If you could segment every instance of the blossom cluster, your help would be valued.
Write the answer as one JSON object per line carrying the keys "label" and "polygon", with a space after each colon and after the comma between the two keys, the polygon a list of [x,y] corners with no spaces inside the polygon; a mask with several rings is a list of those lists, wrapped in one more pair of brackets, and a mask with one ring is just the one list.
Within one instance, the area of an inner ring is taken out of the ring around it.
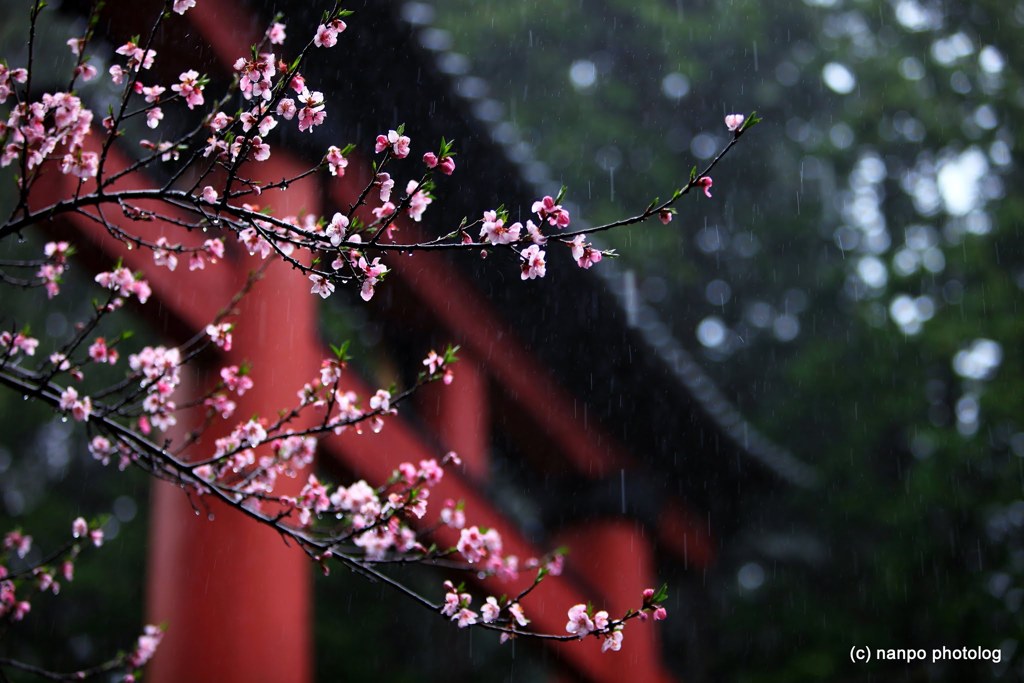
{"label": "blossom cluster", "polygon": [[[23,159],[27,171],[34,171],[56,152],[64,150],[59,167],[62,173],[76,176],[84,180],[96,175],[99,162],[98,153],[85,150],[86,139],[89,134],[93,116],[77,96],[67,92],[45,93],[38,102],[20,103],[13,107],[6,121],[0,121],[0,139],[6,140],[0,156],[0,168]],[[25,69],[11,70],[0,64],[0,105],[10,97],[16,83],[23,83],[28,78]]]}

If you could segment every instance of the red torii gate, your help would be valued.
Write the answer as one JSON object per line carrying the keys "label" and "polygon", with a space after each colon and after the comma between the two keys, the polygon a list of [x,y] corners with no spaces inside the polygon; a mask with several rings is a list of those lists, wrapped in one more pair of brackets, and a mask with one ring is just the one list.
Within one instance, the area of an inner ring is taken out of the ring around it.
{"label": "red torii gate", "polygon": [[[304,554],[284,547],[279,536],[226,509],[214,507],[215,520],[197,516],[187,498],[176,488],[158,484],[154,489],[146,619],[171,626],[148,677],[155,681],[311,681],[311,566]],[[398,416],[379,435],[323,438],[319,457],[369,481],[384,481],[399,461],[438,456],[436,443],[458,451],[465,462],[465,472],[450,472],[433,499],[463,499],[474,523],[502,530],[506,552],[523,557],[543,555],[474,485],[487,476],[489,380],[505,387],[520,412],[581,477],[598,477],[631,466],[633,459],[595,424],[584,425],[572,402],[471,284],[434,254],[424,253],[410,259],[392,259],[393,276],[409,283],[415,301],[462,350],[456,385],[436,394],[430,434],[422,434]],[[276,262],[238,306],[234,347],[219,363],[251,362],[255,388],[238,401],[239,414],[269,414],[287,405],[304,382],[315,376],[326,351],[316,334],[316,298],[309,293],[308,281]],[[527,606],[537,630],[563,632],[567,606],[590,599],[616,614],[636,606],[642,589],[656,583],[652,539],[630,520],[588,522],[560,533],[557,542],[572,545],[571,573],[546,579]],[[156,301],[143,311],[155,311],[153,322],[174,338],[186,338],[203,329],[247,279],[255,261],[235,249],[218,266],[185,275],[153,267],[147,250],[128,250],[85,217],[66,218],[89,257],[102,267],[120,258],[132,269],[145,269]],[[673,681],[661,664],[655,628],[633,624],[623,653],[601,655],[597,642],[556,645],[556,652],[574,678],[589,681]],[[253,24],[236,3],[226,0],[205,0],[185,16],[212,47],[224,69],[255,40],[241,29]],[[323,214],[325,195],[332,206],[345,206],[365,183],[355,170],[369,166],[354,158],[349,175],[324,189],[312,178],[293,184],[287,192],[264,196],[279,216],[303,210]],[[707,566],[714,552],[707,532],[677,502],[662,515],[660,537],[697,567]],[[267,180],[294,176],[311,163],[279,147],[259,169]],[[68,176],[51,175],[52,184],[34,198],[38,205],[68,196],[76,187]],[[116,189],[152,187],[139,173],[123,179]],[[349,373],[350,388],[365,396],[373,391]],[[129,161],[113,148],[108,168],[124,167]],[[168,238],[177,243],[204,237],[167,231]],[[454,538],[441,532],[437,542],[450,545]],[[502,339],[500,354],[493,351],[496,338]]]}

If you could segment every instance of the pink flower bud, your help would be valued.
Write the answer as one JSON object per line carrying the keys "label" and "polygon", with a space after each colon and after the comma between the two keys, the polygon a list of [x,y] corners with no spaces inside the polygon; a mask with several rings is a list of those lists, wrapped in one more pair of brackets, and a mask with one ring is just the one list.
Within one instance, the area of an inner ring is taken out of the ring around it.
{"label": "pink flower bud", "polygon": [[429,168],[435,168],[438,163],[438,157],[432,152],[428,152],[423,155],[423,161],[425,165]]}
{"label": "pink flower bud", "polygon": [[88,528],[85,518],[79,517],[73,521],[72,528],[72,534],[74,538],[83,538],[88,532]]}
{"label": "pink flower bud", "polygon": [[703,188],[705,195],[709,198],[713,197],[710,190],[713,184],[712,178],[708,176],[703,176],[696,181],[696,185],[697,185]]}

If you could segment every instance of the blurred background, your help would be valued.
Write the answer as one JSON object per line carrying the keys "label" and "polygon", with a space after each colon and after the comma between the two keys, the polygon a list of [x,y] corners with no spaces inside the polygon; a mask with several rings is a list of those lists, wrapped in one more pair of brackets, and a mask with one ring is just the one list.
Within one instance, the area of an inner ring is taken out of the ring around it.
{"label": "blurred background", "polygon": [[[803,486],[778,478],[729,493],[729,529],[715,560],[673,604],[663,632],[665,657],[682,681],[971,681],[1024,679],[1024,318],[1024,198],[1020,168],[1024,3],[990,0],[962,3],[909,0],[521,0],[438,0],[394,5],[418,29],[420,41],[529,181],[554,191],[564,183],[573,218],[595,224],[640,211],[656,196],[666,197],[728,142],[723,116],[756,110],[764,119],[714,171],[713,199],[688,195],[669,226],[655,222],[602,234],[599,245],[619,250],[613,285],[664,322],[658,333],[678,340],[754,428],[814,471]],[[20,636],[22,647],[80,662],[130,643],[140,625],[147,485],[136,477],[100,478],[66,425],[41,413],[29,423],[17,397],[2,396],[0,406],[0,521],[56,530],[81,511],[112,513],[114,547],[84,562],[68,596]],[[386,665],[392,680],[417,680],[427,661],[452,680],[539,680],[549,669],[548,654],[520,644],[512,651],[433,622],[375,589],[337,573],[318,585],[318,668],[324,681],[343,668],[355,680],[369,680]],[[880,648],[999,647],[1001,663],[850,664],[848,652],[854,644]],[[343,321],[372,358],[381,330],[351,313]],[[72,317],[69,310],[38,322],[53,335]],[[602,338],[594,331],[589,351],[599,377]],[[7,22],[2,53],[22,39]],[[624,401],[642,405],[649,397],[629,394]]]}
{"label": "blurred background", "polygon": [[[647,301],[753,424],[819,472],[816,487],[772,486],[741,500],[739,531],[708,578],[708,612],[695,616],[714,636],[692,671],[695,680],[791,681],[832,680],[1017,680],[1023,675],[1024,591],[1024,367],[1021,128],[1024,3],[896,0],[556,1],[507,3],[482,0],[443,0],[433,4],[453,50],[464,53],[515,130],[498,127],[525,155],[544,163],[535,172],[567,185],[576,214],[595,224],[639,210],[686,179],[728,141],[723,115],[756,110],[765,119],[714,172],[713,200],[688,196],[671,225],[649,224],[602,236]],[[996,666],[946,664],[855,669],[848,662],[849,647],[861,643],[875,647],[999,646],[1003,662]]]}

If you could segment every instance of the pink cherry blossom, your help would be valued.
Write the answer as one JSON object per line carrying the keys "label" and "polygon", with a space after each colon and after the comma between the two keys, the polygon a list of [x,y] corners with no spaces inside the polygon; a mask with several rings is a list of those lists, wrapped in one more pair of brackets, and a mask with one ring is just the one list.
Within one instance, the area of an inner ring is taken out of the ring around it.
{"label": "pink cherry blossom", "polygon": [[275,22],[267,32],[267,36],[271,44],[279,45],[283,43],[286,38],[285,24]]}
{"label": "pink cherry blossom", "polygon": [[371,410],[378,410],[382,412],[388,412],[390,408],[391,393],[380,388],[370,399],[369,403]]}
{"label": "pink cherry blossom", "polygon": [[[229,419],[237,407],[235,403],[222,394],[217,394],[204,400],[204,406],[210,408],[223,419]],[[201,476],[196,468],[196,472],[197,476]]]}
{"label": "pink cherry blossom", "polygon": [[432,152],[428,152],[424,154],[422,159],[424,164],[429,168],[435,168],[438,163],[438,159],[437,155]]}
{"label": "pink cherry blossom", "polygon": [[336,46],[338,33],[331,28],[323,24],[318,26],[314,39],[314,44],[318,47],[330,48]]}
{"label": "pink cherry blossom", "polygon": [[128,66],[130,70],[138,72],[141,69],[150,69],[154,61],[156,54],[155,50],[144,50],[131,41],[129,41],[116,49],[115,52],[128,57]]}
{"label": "pink cherry blossom", "polygon": [[330,240],[332,246],[338,247],[346,237],[346,231],[349,226],[350,220],[343,214],[337,211],[333,216],[330,222],[325,229],[325,234]]}
{"label": "pink cherry blossom", "polygon": [[419,185],[415,180],[410,180],[406,188],[406,193],[410,196],[409,205],[407,212],[410,218],[416,222],[421,222],[423,214],[427,208],[434,200],[422,190],[418,190]]}
{"label": "pink cherry blossom", "polygon": [[179,79],[179,83],[171,86],[171,89],[184,98],[189,109],[193,109],[196,106],[204,103],[203,91],[204,87],[198,80],[199,76],[198,72],[194,70],[189,70],[180,74]]}
{"label": "pink cherry blossom", "polygon": [[452,175],[455,169],[456,165],[453,157],[447,156],[440,160],[439,165],[440,170],[446,175]]}
{"label": "pink cherry blossom", "polygon": [[487,240],[491,245],[507,244],[518,241],[522,225],[518,222],[506,227],[502,218],[498,216],[495,211],[484,211],[482,226],[480,233],[480,237]]}
{"label": "pink cherry blossom", "polygon": [[213,343],[225,351],[230,351],[232,347],[232,337],[231,332],[233,328],[233,324],[229,323],[222,323],[220,324],[211,324],[206,327],[205,331]]}
{"label": "pink cherry blossom", "polygon": [[91,398],[87,396],[79,399],[78,392],[72,387],[68,387],[62,392],[59,403],[59,406],[62,410],[70,412],[74,420],[81,422],[87,422],[92,412],[92,403]]}
{"label": "pink cherry blossom", "polygon": [[388,273],[389,269],[380,262],[380,257],[375,257],[372,263],[368,263],[364,257],[360,256],[356,267],[364,274],[365,278],[363,281],[360,294],[364,301],[368,301],[374,296],[374,288],[378,281]]}
{"label": "pink cherry blossom", "polygon": [[39,343],[36,338],[30,337],[21,332],[12,334],[6,330],[0,333],[0,347],[13,349],[12,354],[19,352],[23,352],[28,356],[34,356]]}
{"label": "pink cherry blossom", "polygon": [[534,244],[524,249],[521,255],[522,260],[521,269],[521,279],[524,280],[538,278],[543,278],[546,272],[545,253],[538,245]]}
{"label": "pink cherry blossom", "polygon": [[728,130],[734,132],[739,130],[745,120],[745,116],[741,114],[730,114],[726,116],[724,120]]}
{"label": "pink cherry blossom", "polygon": [[204,241],[203,249],[209,256],[212,263],[216,263],[220,259],[224,258],[224,243],[218,238],[210,239]]}
{"label": "pink cherry blossom", "polygon": [[104,337],[97,337],[93,344],[88,348],[88,354],[93,361],[99,363],[115,364],[119,358],[119,354],[117,350],[108,346]]}
{"label": "pink cherry blossom", "polygon": [[160,236],[156,242],[156,246],[153,250],[154,263],[159,266],[167,267],[171,271],[175,270],[178,262],[178,258],[172,249],[166,237]]}
{"label": "pink cherry blossom", "polygon": [[673,219],[673,212],[667,209],[659,212],[659,219],[662,223],[666,225],[670,223]]}
{"label": "pink cherry blossom", "polygon": [[203,188],[202,193],[202,197],[204,201],[210,204],[215,204],[217,201],[219,196],[215,189],[211,186],[208,185]]}
{"label": "pink cherry blossom", "polygon": [[163,113],[161,107],[153,107],[146,112],[146,116],[147,126],[152,129],[157,128],[163,118]]}
{"label": "pink cherry blossom", "polygon": [[386,135],[382,134],[377,136],[375,146],[375,151],[379,153],[384,151],[390,147],[393,154],[397,159],[405,158],[410,152],[410,147],[411,141],[409,137],[398,133],[397,131],[392,129]]}
{"label": "pink cherry blossom", "polygon": [[382,172],[376,175],[375,182],[380,185],[380,201],[385,203],[389,202],[395,183],[388,173]]}
{"label": "pink cherry blossom", "polygon": [[133,668],[139,668],[145,665],[154,655],[163,637],[163,632],[160,627],[152,625],[147,625],[144,630],[144,634],[139,637],[135,648],[131,654],[127,657],[127,661]]}
{"label": "pink cherry blossom", "polygon": [[77,147],[74,151],[64,155],[61,164],[61,173],[73,175],[84,180],[93,177],[97,174],[99,158],[97,152],[86,152]]}
{"label": "pink cherry blossom", "polygon": [[[299,128],[300,132],[308,130],[311,132],[314,127],[322,124],[326,117],[324,98],[323,94],[319,91],[311,91],[304,89],[297,99],[305,106],[298,111],[299,123]],[[282,113],[281,115],[289,118]]]}
{"label": "pink cherry blossom", "polygon": [[314,44],[318,47],[330,48],[336,46],[338,35],[347,28],[346,23],[337,18],[326,25],[322,24],[318,26],[317,31],[314,37]]}
{"label": "pink cherry blossom", "polygon": [[446,499],[443,504],[440,516],[441,522],[447,526],[456,529],[461,529],[465,527],[466,521],[464,512],[452,499]]}
{"label": "pink cherry blossom", "polygon": [[617,630],[605,636],[602,646],[602,652],[613,651],[618,651],[621,649],[623,637],[623,633],[621,630]]}
{"label": "pink cherry blossom", "polygon": [[577,235],[570,243],[573,258],[581,268],[588,269],[593,265],[601,261],[603,257],[602,252],[594,249],[590,244],[585,243],[585,235]]}
{"label": "pink cherry blossom", "polygon": [[379,220],[383,220],[394,213],[396,209],[395,205],[391,201],[387,201],[380,207],[374,208],[372,211],[373,215]]}
{"label": "pink cherry blossom", "polygon": [[508,611],[520,627],[526,627],[530,622],[530,620],[526,618],[523,609],[519,603],[513,603],[508,607]]}
{"label": "pink cherry blossom", "polygon": [[31,536],[24,534],[17,530],[5,533],[3,544],[4,550],[14,550],[19,558],[23,558],[30,552],[33,540]]}
{"label": "pink cherry blossom", "polygon": [[501,609],[497,602],[496,597],[488,596],[485,603],[481,608],[481,614],[483,623],[491,623],[498,619]]}
{"label": "pink cherry blossom", "polygon": [[44,246],[44,255],[48,258],[52,259],[57,263],[63,263],[67,257],[67,254],[70,247],[70,243],[66,241],[53,242],[51,241]]}
{"label": "pink cherry blossom", "polygon": [[429,374],[433,375],[443,366],[444,362],[442,357],[437,354],[435,350],[431,350],[422,362],[423,365],[427,367]]}
{"label": "pink cherry blossom", "polygon": [[453,584],[449,580],[443,583],[447,590],[445,597],[445,602],[441,609],[441,613],[445,616],[454,617],[460,606],[461,599]]}
{"label": "pink cherry blossom", "polygon": [[110,456],[114,454],[115,450],[108,439],[102,436],[96,436],[90,442],[88,448],[93,458],[105,465],[109,463]]}
{"label": "pink cherry blossom", "polygon": [[436,460],[431,458],[419,461],[419,468],[417,472],[417,480],[425,483],[429,486],[435,486],[442,480],[444,473],[443,468],[438,464]]}
{"label": "pink cherry blossom", "polygon": [[85,63],[76,66],[74,69],[74,73],[76,77],[80,77],[84,82],[88,82],[94,79],[98,74],[96,67],[89,63]]}
{"label": "pink cherry blossom", "polygon": [[184,15],[187,10],[196,6],[196,0],[174,0],[172,10],[180,15]]}
{"label": "pink cherry blossom", "polygon": [[348,160],[342,156],[341,149],[335,146],[330,146],[325,158],[332,176],[344,176],[346,167],[348,166]]}
{"label": "pink cherry blossom", "polygon": [[238,396],[242,396],[245,392],[253,387],[253,381],[247,374],[243,374],[237,365],[223,367],[220,371],[220,376],[226,387],[230,390],[236,392]]}
{"label": "pink cherry blossom", "polygon": [[83,538],[88,532],[88,526],[86,520],[82,517],[77,517],[72,524],[72,535],[74,539]]}
{"label": "pink cherry blossom", "polygon": [[267,101],[272,100],[273,77],[277,71],[277,66],[274,53],[261,53],[253,59],[238,58],[233,64],[233,68],[239,75],[239,85],[244,98],[248,100],[255,98]]}
{"label": "pink cherry blossom", "polygon": [[555,200],[551,196],[546,196],[539,200],[535,201],[531,209],[532,213],[536,214],[543,220],[547,220],[550,225],[563,229],[570,225],[570,216],[568,211],[564,209],[561,205],[555,204]]}
{"label": "pink cherry blossom", "polygon": [[538,245],[544,245],[547,241],[547,237],[542,234],[539,227],[530,220],[528,220],[526,226],[527,232],[532,242]]}
{"label": "pink cherry blossom", "polygon": [[286,120],[292,120],[297,112],[297,107],[294,100],[290,98],[282,98],[275,109],[275,112]]}
{"label": "pink cherry blossom", "polygon": [[250,227],[238,233],[238,239],[247,249],[249,254],[252,256],[259,254],[262,259],[266,259],[269,256],[273,249],[272,245],[266,240],[262,236],[255,228]]}
{"label": "pink cherry blossom", "polygon": [[20,601],[15,604],[12,612],[11,613],[11,619],[16,622],[21,621],[31,610],[31,604],[27,601]]}
{"label": "pink cherry blossom", "polygon": [[39,277],[43,282],[49,299],[53,298],[59,293],[60,289],[61,276],[64,269],[62,265],[43,264],[37,272],[35,277]]}
{"label": "pink cherry blossom", "polygon": [[459,628],[464,628],[477,623],[477,613],[467,608],[462,608],[457,615],[457,624]]}
{"label": "pink cherry blossom", "polygon": [[251,146],[250,150],[252,158],[256,161],[266,161],[271,155],[270,146],[264,142],[261,136],[257,135],[251,139]]}
{"label": "pink cherry blossom", "polygon": [[588,614],[586,605],[582,604],[577,604],[570,608],[568,612],[568,622],[565,628],[568,633],[581,637],[585,636],[595,629],[595,625]]}
{"label": "pink cherry blossom", "polygon": [[466,560],[471,563],[479,561],[484,558],[483,545],[483,537],[476,525],[469,528],[461,530],[460,537],[456,547]]}

